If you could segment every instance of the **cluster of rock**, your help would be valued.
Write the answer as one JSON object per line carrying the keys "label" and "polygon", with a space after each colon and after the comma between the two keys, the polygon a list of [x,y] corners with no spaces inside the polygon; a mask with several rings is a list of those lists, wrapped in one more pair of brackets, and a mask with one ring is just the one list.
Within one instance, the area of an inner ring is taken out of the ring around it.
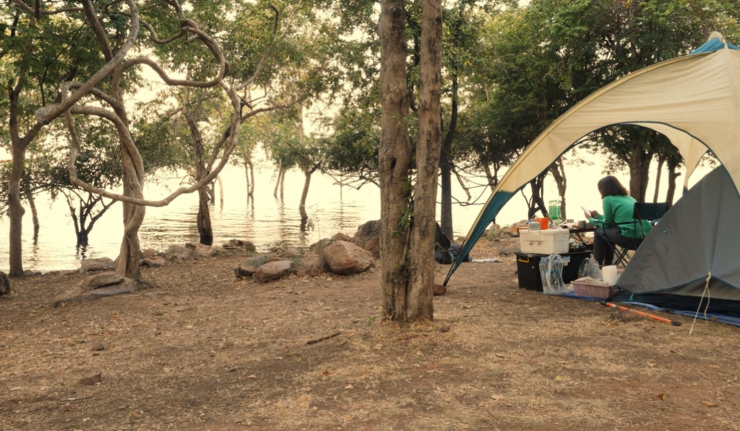
{"label": "cluster of rock", "polygon": [[266,282],[295,274],[299,276],[315,276],[328,272],[341,275],[347,275],[363,272],[373,265],[373,259],[380,256],[379,236],[380,228],[380,221],[370,221],[360,226],[353,237],[340,233],[312,244],[306,253],[294,248],[283,249],[278,248],[267,254],[250,257],[237,266],[235,273],[237,278],[253,278],[261,282]]}

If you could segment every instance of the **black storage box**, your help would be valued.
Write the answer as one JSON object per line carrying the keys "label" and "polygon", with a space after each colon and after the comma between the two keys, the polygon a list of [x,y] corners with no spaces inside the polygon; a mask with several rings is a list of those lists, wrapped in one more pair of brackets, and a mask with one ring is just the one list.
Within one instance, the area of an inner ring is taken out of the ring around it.
{"label": "black storage box", "polygon": [[[534,290],[539,292],[543,291],[542,281],[539,268],[540,259],[549,255],[516,252],[516,256],[519,287],[529,290]],[[563,257],[564,265],[562,276],[563,276],[563,283],[567,284],[578,278],[578,269],[584,260],[590,256],[591,251],[584,251],[559,254]]]}

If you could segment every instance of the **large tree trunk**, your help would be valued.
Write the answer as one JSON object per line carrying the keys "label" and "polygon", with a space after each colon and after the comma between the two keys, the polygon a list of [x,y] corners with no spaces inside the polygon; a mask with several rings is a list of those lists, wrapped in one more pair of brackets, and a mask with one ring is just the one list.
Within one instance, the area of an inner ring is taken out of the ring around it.
{"label": "large tree trunk", "polygon": [[18,277],[23,276],[22,251],[22,219],[25,211],[21,203],[20,185],[22,174],[25,155],[25,145],[17,145],[14,143],[12,150],[12,164],[9,178],[8,201],[8,214],[10,222],[9,237],[9,276],[14,277]]}
{"label": "large tree trunk", "polygon": [[547,171],[545,171],[530,181],[530,186],[532,194],[531,198],[529,202],[528,219],[532,219],[538,210],[540,211],[544,217],[548,217],[548,211],[543,198],[543,186]]}
{"label": "large tree trunk", "polygon": [[420,73],[420,87],[418,109],[419,131],[419,142],[416,149],[417,177],[414,196],[414,220],[412,230],[410,256],[410,284],[407,295],[406,314],[406,321],[433,318],[433,294],[435,267],[434,255],[435,219],[439,157],[442,144],[441,121],[441,109],[442,7],[441,0],[422,0],[421,62]]}
{"label": "large tree trunk", "polygon": [[561,210],[561,220],[567,220],[566,211],[566,199],[567,179],[564,168],[562,157],[560,157],[551,165],[550,170],[555,180],[561,202],[560,208]]}
{"label": "large tree trunk", "polygon": [[305,180],[300,202],[299,207],[300,216],[302,221],[308,220],[308,215],[306,211],[305,206],[309,190],[312,173],[314,172],[314,169],[303,168]]}
{"label": "large tree trunk", "polygon": [[409,204],[410,185],[409,178],[410,146],[406,120],[409,113],[410,97],[406,82],[405,9],[403,0],[381,0],[381,13],[379,25],[381,48],[380,94],[381,98],[381,134],[378,151],[381,198],[381,230],[380,237],[381,283],[384,294],[383,307],[385,316],[393,320],[402,321],[406,320],[406,289],[409,275],[406,257],[410,232],[409,220],[405,217]]}
{"label": "large tree trunk", "polygon": [[630,175],[629,191],[631,196],[638,202],[645,202],[647,185],[649,178],[649,169],[653,154],[652,151],[646,150],[643,144],[646,140],[641,134],[635,133],[630,133],[630,140],[632,138],[633,146],[628,164],[629,165]]}
{"label": "large tree trunk", "polygon": [[199,209],[197,217],[197,226],[199,234],[199,243],[210,246],[213,244],[213,234],[210,216],[209,199],[208,194],[204,187],[198,190],[199,202]]}

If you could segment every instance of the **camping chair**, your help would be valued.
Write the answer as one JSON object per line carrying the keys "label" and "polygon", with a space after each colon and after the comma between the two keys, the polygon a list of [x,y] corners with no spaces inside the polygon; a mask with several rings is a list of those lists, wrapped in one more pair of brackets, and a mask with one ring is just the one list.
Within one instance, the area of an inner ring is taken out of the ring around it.
{"label": "camping chair", "polygon": [[629,246],[625,247],[618,246],[609,242],[606,243],[614,250],[614,258],[613,265],[625,267],[629,262],[631,257],[630,253],[637,250],[645,238],[642,221],[645,220],[652,222],[658,220],[667,212],[668,207],[666,202],[660,203],[646,203],[636,202],[633,211],[633,221],[625,223],[615,223],[615,225],[632,224],[635,232],[639,232],[640,236],[632,240]]}

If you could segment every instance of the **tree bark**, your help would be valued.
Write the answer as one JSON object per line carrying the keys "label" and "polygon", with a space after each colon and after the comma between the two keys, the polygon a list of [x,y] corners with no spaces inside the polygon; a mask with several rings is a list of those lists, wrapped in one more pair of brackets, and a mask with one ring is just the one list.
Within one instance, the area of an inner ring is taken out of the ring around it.
{"label": "tree bark", "polygon": [[283,170],[282,166],[280,166],[278,170],[277,177],[277,179],[273,194],[274,198],[278,199],[278,191],[280,187],[280,183],[282,178]]}
{"label": "tree bark", "polygon": [[646,150],[644,144],[646,139],[639,134],[635,133],[630,133],[630,138],[634,144],[631,152],[629,161],[630,177],[629,191],[631,196],[638,202],[645,202],[647,185],[649,178],[649,172],[650,162],[654,153]]}
{"label": "tree bark", "polygon": [[204,187],[198,190],[199,204],[199,209],[197,217],[197,226],[199,233],[199,243],[210,246],[213,244],[213,234],[210,216],[209,199],[208,194]]}
{"label": "tree bark", "polygon": [[[189,108],[189,89],[186,89],[184,99],[182,102],[182,112],[187,122],[191,137],[191,145],[193,153],[193,162],[195,166],[195,181],[196,183],[203,179],[207,174],[204,153],[205,151],[201,134],[196,121]],[[204,186],[198,189],[199,204],[199,208],[196,222],[199,234],[199,243],[210,246],[213,244],[213,234],[210,216],[209,200],[215,202],[215,182],[211,182],[210,199],[209,198],[209,186]]]}
{"label": "tree bark", "polygon": [[251,160],[247,162],[249,163],[248,164],[250,175],[249,191],[248,192],[249,196],[253,198],[254,196],[254,189],[255,185],[254,176],[254,169]]}
{"label": "tree bark", "polygon": [[490,168],[487,164],[483,166],[485,171],[488,182],[488,184],[492,192],[494,192],[498,183],[497,170],[496,168],[494,173],[491,172]]}
{"label": "tree bark", "polygon": [[381,285],[384,293],[383,308],[386,317],[398,321],[406,321],[406,290],[409,276],[407,254],[411,226],[408,213],[409,207],[410,185],[408,168],[410,160],[410,145],[406,121],[409,112],[410,96],[406,81],[405,8],[403,0],[381,0],[381,13],[379,27],[381,46],[380,94],[381,100],[381,134],[378,151],[381,198],[381,231],[380,235]]}
{"label": "tree bark", "polygon": [[547,170],[530,181],[532,196],[529,203],[528,219],[532,219],[538,210],[542,213],[544,217],[548,217],[548,211],[543,198],[543,186],[544,180],[547,174]]}
{"label": "tree bark", "polygon": [[21,203],[20,185],[24,163],[26,146],[24,145],[17,145],[14,143],[12,150],[12,162],[11,171],[9,176],[8,203],[8,214],[10,222],[9,231],[9,277],[18,277],[23,276],[24,271],[22,261],[22,220],[25,210]]}
{"label": "tree bark", "polygon": [[417,175],[414,197],[414,220],[412,230],[410,256],[410,284],[407,295],[406,314],[406,321],[414,321],[422,319],[433,319],[434,257],[434,239],[436,228],[436,202],[440,153],[442,145],[441,116],[442,7],[441,0],[422,0],[420,87],[418,109],[419,131],[419,140],[416,150]]}

